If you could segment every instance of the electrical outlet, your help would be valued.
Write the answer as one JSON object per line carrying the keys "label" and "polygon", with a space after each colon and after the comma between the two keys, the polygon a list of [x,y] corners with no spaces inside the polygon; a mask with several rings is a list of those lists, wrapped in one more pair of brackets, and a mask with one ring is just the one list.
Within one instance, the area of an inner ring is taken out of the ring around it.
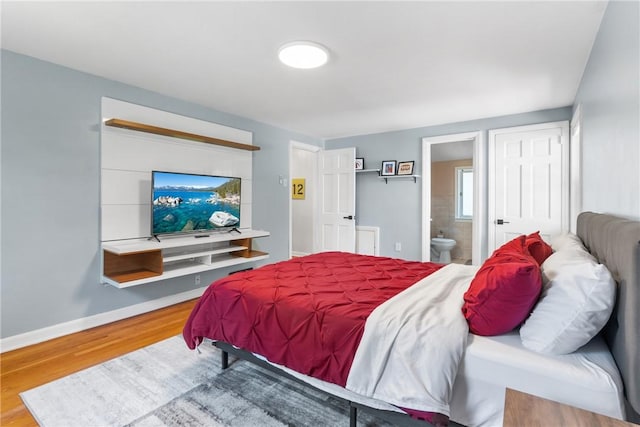
{"label": "electrical outlet", "polygon": [[401,244],[400,242],[396,242],[395,245],[395,251],[400,252],[401,250]]}
{"label": "electrical outlet", "polygon": [[199,275],[195,275],[195,283],[196,285],[200,285],[201,283],[201,276]]}

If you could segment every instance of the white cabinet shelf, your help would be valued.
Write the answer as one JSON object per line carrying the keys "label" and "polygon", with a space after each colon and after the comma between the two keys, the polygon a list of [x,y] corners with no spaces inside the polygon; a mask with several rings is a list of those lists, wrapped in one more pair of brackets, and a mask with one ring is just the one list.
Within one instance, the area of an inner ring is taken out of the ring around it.
{"label": "white cabinet shelf", "polygon": [[252,239],[269,236],[269,232],[254,230],[241,230],[241,234],[235,232],[227,233],[216,232],[204,237],[186,236],[165,238],[159,241],[140,239],[106,242],[102,244],[103,254],[102,282],[121,288],[129,287],[180,276],[268,259],[268,253],[252,250]]}
{"label": "white cabinet shelf", "polygon": [[173,255],[163,255],[163,263],[173,262],[187,259],[200,258],[211,258],[212,255],[224,254],[244,250],[248,248],[244,246],[240,246],[228,245],[229,246],[222,247],[218,249],[215,249],[198,252],[184,252]]}

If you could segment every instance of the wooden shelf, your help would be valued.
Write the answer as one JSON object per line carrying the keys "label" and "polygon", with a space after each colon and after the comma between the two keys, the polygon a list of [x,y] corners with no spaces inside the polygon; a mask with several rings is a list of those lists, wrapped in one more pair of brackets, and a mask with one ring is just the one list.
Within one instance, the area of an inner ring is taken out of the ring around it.
{"label": "wooden shelf", "polygon": [[244,249],[237,251],[233,251],[231,254],[235,256],[247,258],[253,258],[261,256],[267,255],[267,253],[255,250],[252,249],[252,238],[245,238],[241,239],[237,239],[230,242],[232,244],[241,246]]}
{"label": "wooden shelf", "polygon": [[261,150],[259,146],[234,142],[226,140],[170,129],[149,125],[139,123],[116,118],[111,119],[106,121],[104,125],[154,134],[171,137],[189,140],[222,146],[226,147],[251,151]]}
{"label": "wooden shelf", "polygon": [[262,257],[268,255],[268,253],[256,250],[249,250],[251,251],[236,252],[232,252],[231,255],[238,257],[247,258],[251,258]]}
{"label": "wooden shelf", "polygon": [[104,251],[104,275],[119,283],[150,278],[162,275],[163,271],[163,266],[160,249],[154,249],[150,250],[132,252],[128,254],[116,254],[108,251]]}
{"label": "wooden shelf", "polygon": [[378,174],[379,176],[380,170],[381,169],[359,169],[355,171],[357,172],[355,173],[369,173],[374,172]]}

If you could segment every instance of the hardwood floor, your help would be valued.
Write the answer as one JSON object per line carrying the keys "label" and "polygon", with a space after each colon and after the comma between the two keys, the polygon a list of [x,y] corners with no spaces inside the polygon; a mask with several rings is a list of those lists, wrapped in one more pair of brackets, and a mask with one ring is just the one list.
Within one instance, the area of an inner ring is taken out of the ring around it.
{"label": "hardwood floor", "polygon": [[0,426],[33,426],[38,425],[20,399],[19,393],[60,378],[170,337],[180,334],[188,316],[197,300],[195,299],[158,310],[34,345],[4,353],[0,357],[1,411]]}

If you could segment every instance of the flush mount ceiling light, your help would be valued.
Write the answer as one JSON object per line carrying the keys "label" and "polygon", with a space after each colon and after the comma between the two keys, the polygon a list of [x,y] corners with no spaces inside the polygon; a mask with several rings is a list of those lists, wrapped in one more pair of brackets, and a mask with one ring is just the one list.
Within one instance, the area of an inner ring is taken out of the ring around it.
{"label": "flush mount ceiling light", "polygon": [[295,41],[284,44],[280,47],[278,55],[281,62],[291,67],[305,69],[317,68],[325,64],[328,60],[328,50],[320,44],[308,41]]}

